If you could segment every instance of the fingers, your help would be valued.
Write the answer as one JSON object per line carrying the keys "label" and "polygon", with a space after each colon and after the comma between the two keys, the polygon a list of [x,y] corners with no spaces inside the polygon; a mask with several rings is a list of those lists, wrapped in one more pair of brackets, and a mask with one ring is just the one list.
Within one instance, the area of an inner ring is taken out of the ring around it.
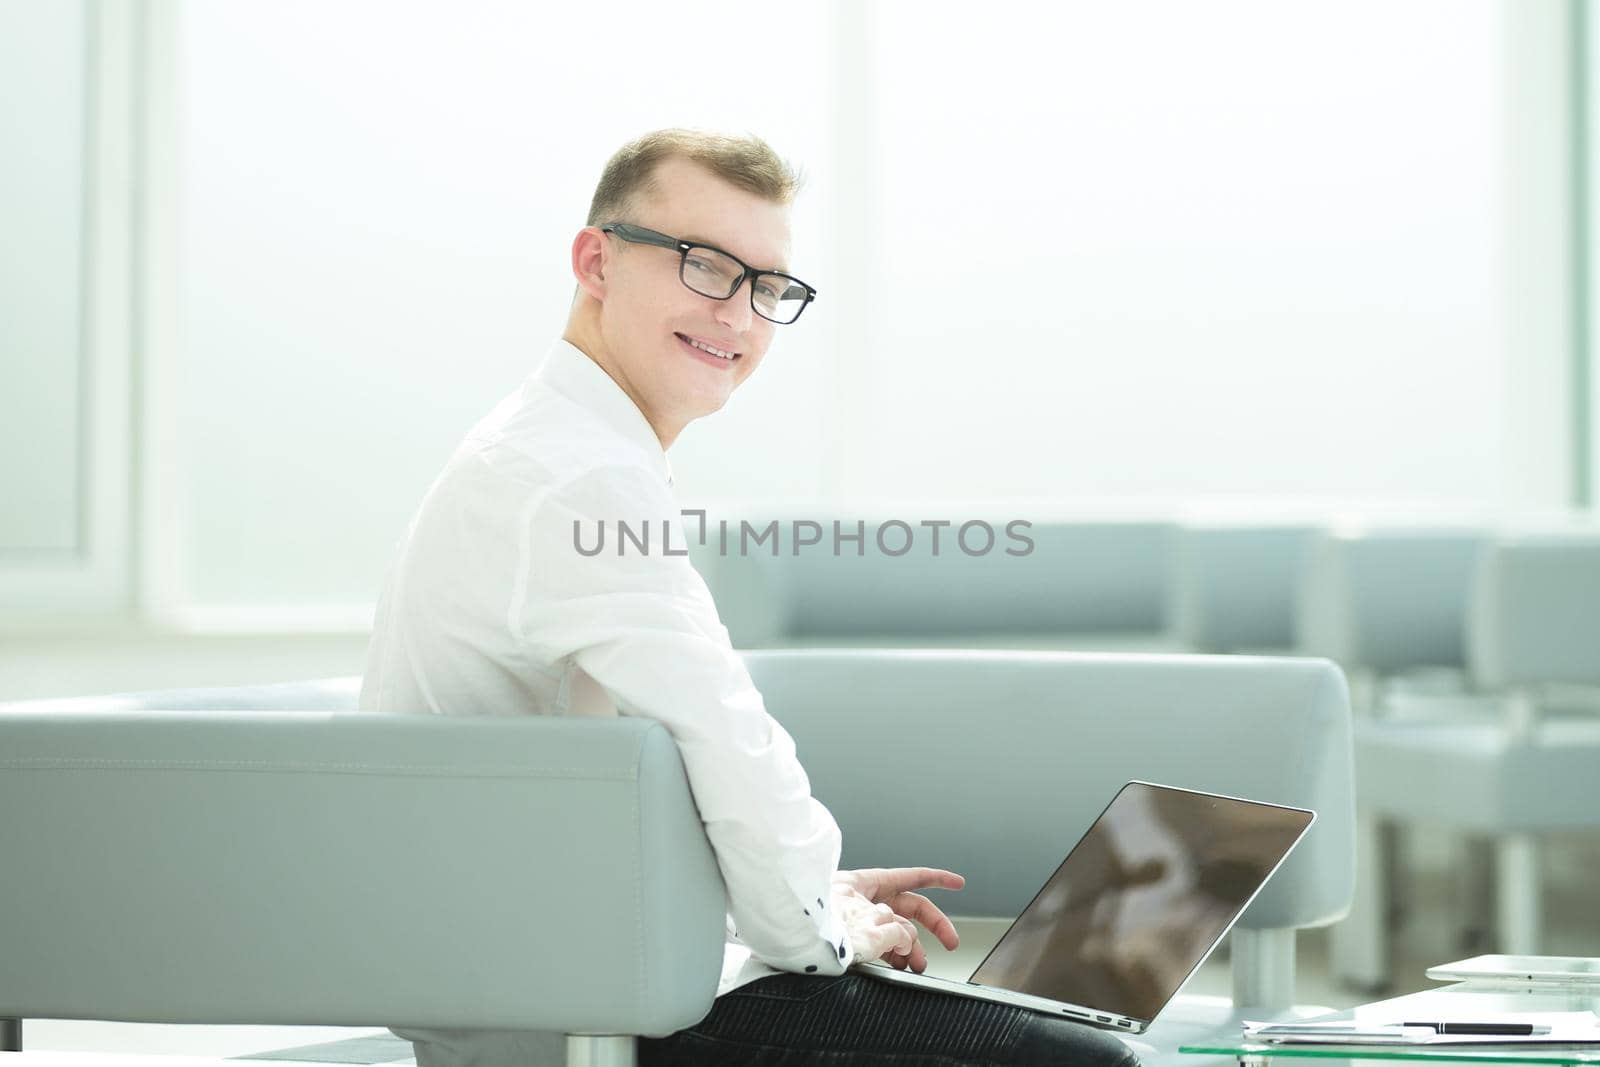
{"label": "fingers", "polygon": [[[837,873],[835,881],[854,891],[840,896],[842,912],[862,958],[879,959],[895,967],[922,973],[928,966],[927,952],[919,940],[916,922],[928,929],[948,951],[959,947],[960,939],[951,920],[927,897],[905,888],[885,897],[886,887],[897,885],[924,885],[959,889],[965,882],[960,875],[934,868],[906,868],[898,869],[870,869]],[[869,895],[865,892],[869,888],[877,891]]]}
{"label": "fingers", "polygon": [[953,950],[959,946],[960,940],[953,923],[932,901],[918,893],[902,892],[890,901],[890,905],[896,913],[919,923],[931,933],[948,950]]}
{"label": "fingers", "polygon": [[948,950],[953,950],[960,945],[960,937],[954,925],[938,906],[926,897],[912,890],[918,887],[958,889],[964,886],[965,880],[961,875],[942,869],[924,867],[883,869],[879,868],[837,872],[835,880],[881,904],[887,902],[896,913],[920,923]]}
{"label": "fingers", "polygon": [[917,940],[916,928],[910,921],[900,916],[888,904],[877,904],[875,919],[880,934],[885,938],[885,950],[906,954],[910,953]]}
{"label": "fingers", "polygon": [[920,945],[915,926],[892,912],[896,939],[890,951],[891,961],[897,968],[904,969],[908,964],[913,963],[920,956],[925,961],[925,954]]}
{"label": "fingers", "polygon": [[883,961],[900,970],[910,969],[919,974],[926,970],[928,962],[926,952],[909,921],[897,917],[897,924],[906,940],[892,948],[880,957]]}
{"label": "fingers", "polygon": [[861,954],[865,957],[882,959],[902,969],[912,958],[918,947],[914,930],[909,923],[895,917],[873,926],[866,936],[871,948]]}
{"label": "fingers", "polygon": [[877,875],[877,898],[885,898],[913,890],[931,888],[958,890],[964,887],[965,881],[963,876],[947,870],[924,867],[881,869],[871,872]]}
{"label": "fingers", "polygon": [[908,920],[900,916],[887,903],[874,903],[860,895],[839,897],[842,917],[860,959],[889,959],[896,955],[902,960],[909,960],[916,942],[916,927]]}
{"label": "fingers", "polygon": [[914,947],[909,959],[910,969],[914,972],[920,974],[926,971],[928,964],[926,952],[919,941]]}
{"label": "fingers", "polygon": [[902,953],[897,950],[893,950],[880,957],[882,961],[899,970],[911,970],[916,973],[922,973],[926,970],[928,961],[925,951],[919,943],[914,944],[910,953]]}
{"label": "fingers", "polygon": [[947,870],[925,867],[873,868],[836,872],[833,877],[834,881],[843,883],[875,900],[885,900],[901,892],[919,889],[934,888],[958,890],[964,887],[965,877]]}
{"label": "fingers", "polygon": [[914,940],[907,954],[900,957],[902,969],[908,968],[914,972],[920,974],[926,970],[928,962],[926,952],[919,940]]}
{"label": "fingers", "polygon": [[877,901],[883,901],[911,889],[959,889],[966,885],[966,879],[951,870],[945,870],[938,867],[868,867],[863,870],[842,870],[834,875],[835,880],[847,881],[853,888]]}

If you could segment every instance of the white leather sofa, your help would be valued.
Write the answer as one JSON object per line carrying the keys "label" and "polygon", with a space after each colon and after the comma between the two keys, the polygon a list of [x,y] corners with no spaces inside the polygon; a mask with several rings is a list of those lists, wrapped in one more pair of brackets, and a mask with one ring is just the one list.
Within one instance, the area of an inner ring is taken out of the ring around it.
{"label": "white leather sofa", "polygon": [[[724,892],[669,734],[653,721],[384,715],[354,712],[355,679],[186,691],[0,705],[0,1016],[182,1023],[363,1025],[566,1031],[573,1061],[630,1063],[634,1035],[667,1033],[694,1023],[712,1006],[722,947]],[[1352,814],[1349,703],[1342,673],[1324,660],[1110,654],[809,650],[745,654],[771,710],[794,735],[816,791],[845,829],[845,865],[936,864],[964,872],[969,888],[943,903],[954,915],[1015,915],[1121,783],[1135,777],[1314,808],[1321,818],[1232,934],[1233,1006],[1181,997],[1142,1040],[1145,1063],[1205,1063],[1177,1046],[1292,1005],[1295,930],[1337,920],[1351,899]]]}

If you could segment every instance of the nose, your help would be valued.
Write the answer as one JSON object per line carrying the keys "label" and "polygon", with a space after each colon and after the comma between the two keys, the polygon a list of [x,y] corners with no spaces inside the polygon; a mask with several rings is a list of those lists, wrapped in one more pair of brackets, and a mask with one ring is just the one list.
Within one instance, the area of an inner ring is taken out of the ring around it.
{"label": "nose", "polygon": [[749,328],[754,314],[751,305],[750,287],[754,284],[754,278],[747,278],[728,299],[716,301],[715,316],[718,322],[730,329],[742,334]]}

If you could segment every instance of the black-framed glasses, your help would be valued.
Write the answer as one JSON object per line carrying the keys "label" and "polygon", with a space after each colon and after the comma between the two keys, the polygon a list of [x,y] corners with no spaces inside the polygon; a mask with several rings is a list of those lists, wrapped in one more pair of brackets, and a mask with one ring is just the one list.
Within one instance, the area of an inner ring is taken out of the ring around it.
{"label": "black-framed glasses", "polygon": [[757,315],[778,324],[792,324],[816,295],[817,289],[783,272],[752,268],[730,253],[713,246],[685,241],[634,224],[612,223],[599,226],[602,232],[613,234],[625,241],[674,249],[680,253],[680,279],[685,286],[698,294],[719,300],[729,299],[737,292],[747,278],[751,279],[751,308]]}

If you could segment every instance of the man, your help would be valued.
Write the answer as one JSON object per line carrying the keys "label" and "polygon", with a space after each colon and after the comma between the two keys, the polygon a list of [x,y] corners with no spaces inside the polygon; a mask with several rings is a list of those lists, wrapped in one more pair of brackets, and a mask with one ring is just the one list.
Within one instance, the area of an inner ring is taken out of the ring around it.
{"label": "man", "polygon": [[[962,887],[961,876],[928,868],[837,872],[840,830],[811,792],[789,735],[768,715],[700,577],[686,559],[658,541],[647,551],[582,552],[604,530],[674,527],[677,553],[685,546],[666,451],[690,421],[717,411],[761,363],[779,327],[796,321],[816,292],[790,272],[789,208],[797,183],[787,166],[760,140],[666,129],[628,144],[608,162],[570,256],[578,287],[565,331],[537,372],[472,430],[427,494],[390,571],[380,603],[361,696],[363,709],[440,713],[645,715],[663,722],[676,740],[729,893],[729,938],[716,1009],[696,1027],[666,1039],[640,1041],[642,1063],[751,1064],[781,1050],[786,1064],[806,1062],[788,1045],[814,1049],[817,1064],[849,1051],[856,1063],[906,1064],[967,1056],[985,1063],[1055,1062],[1064,1052],[1079,1062],[1117,1063],[1131,1055],[1112,1037],[1004,1006],[943,997],[843,973],[853,961],[878,959],[922,972],[927,958],[913,923],[921,923],[948,949],[959,943],[951,921],[916,889]],[[396,1032],[415,1041],[420,1065],[559,1062],[558,1035]]]}

